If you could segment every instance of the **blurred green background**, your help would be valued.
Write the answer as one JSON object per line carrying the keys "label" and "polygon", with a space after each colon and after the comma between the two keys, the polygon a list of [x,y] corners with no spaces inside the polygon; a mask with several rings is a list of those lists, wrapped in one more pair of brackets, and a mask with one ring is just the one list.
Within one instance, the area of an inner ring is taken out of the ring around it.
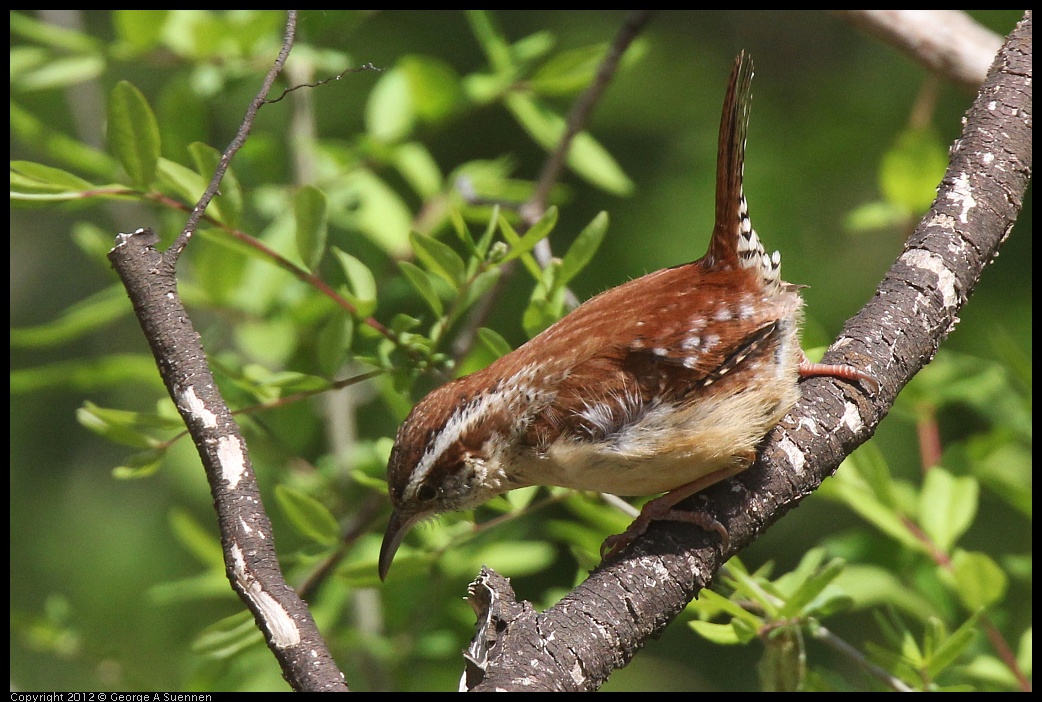
{"label": "blurred green background", "polygon": [[[727,73],[738,50],[749,51],[757,64],[745,179],[752,219],[767,248],[782,251],[786,281],[808,285],[805,348],[824,345],[872,294],[917,218],[895,219],[880,227],[852,227],[852,215],[881,200],[880,165],[909,124],[916,101],[937,90],[929,121],[943,150],[956,138],[973,95],[932,79],[908,59],[828,14],[805,12],[687,12],[658,12],[594,113],[588,129],[612,154],[636,186],[628,198],[606,193],[566,172],[566,196],[551,244],[558,253],[602,209],[612,216],[607,238],[591,265],[571,284],[580,299],[649,271],[701,257],[711,232],[716,134]],[[138,381],[109,383],[98,368],[75,372],[65,364],[148,350],[134,319],[125,314],[93,332],[61,346],[13,343],[11,411],[11,685],[18,690],[205,689],[220,686],[282,690],[277,668],[266,652],[218,663],[191,649],[202,629],[242,608],[230,595],[194,600],[171,595],[162,584],[195,577],[200,561],[172,535],[172,511],[179,510],[214,532],[207,486],[189,445],[179,446],[157,476],[120,482],[110,472],[129,452],[83,429],[74,416],[86,399],[108,407],[149,410],[163,393],[153,368],[134,372]],[[117,16],[107,10],[23,15],[50,23],[70,23],[97,43],[104,67],[67,66],[88,76],[70,85],[27,84],[12,72],[12,109],[28,110],[50,129],[102,147],[106,98],[116,81],[129,80],[145,94],[160,118],[166,157],[184,161],[184,144],[199,139],[223,151],[275,53],[283,18],[276,12],[266,16],[270,41],[228,63],[200,49],[134,51],[132,35],[116,33]],[[170,237],[180,217],[135,203],[104,202],[11,210],[11,328],[40,326],[116,280],[102,260],[72,243],[73,223],[88,221],[109,234],[155,225]],[[487,65],[463,14],[455,12],[374,12],[304,11],[300,17],[297,54],[322,66],[322,51],[347,54],[349,64],[392,68],[407,54],[437,57],[463,76]],[[356,689],[445,689],[454,686],[470,625],[463,578],[444,586],[454,597],[456,632],[427,642],[425,664],[404,671],[391,666],[396,631],[421,624],[399,621],[375,591],[349,594],[320,606],[342,632],[334,649],[351,652],[348,682]],[[942,347],[1002,364],[1031,354],[1031,193],[1019,222]],[[753,647],[712,647],[681,626],[673,626],[604,689],[750,689],[758,653]],[[465,161],[511,156],[516,178],[535,180],[547,155],[497,103],[420,127],[418,135],[445,174]],[[751,567],[771,558],[787,569],[821,537],[857,524],[852,515],[812,496],[742,555]],[[617,11],[507,11],[494,13],[509,41],[548,30],[561,50],[612,40],[625,14]],[[348,142],[366,130],[366,103],[380,75],[369,70],[310,91],[318,139]],[[233,165],[247,195],[260,184],[293,181],[284,137],[291,118],[290,100],[263,108],[252,143]],[[321,435],[287,437],[261,419],[260,455],[255,457],[263,488],[271,490],[286,462],[315,460],[326,444]],[[876,435],[894,470],[914,476],[918,470],[914,424],[891,416]],[[518,320],[529,298],[531,279],[515,274],[488,323],[516,346],[525,339]],[[572,584],[567,568],[516,579],[517,594],[543,605]],[[374,403],[359,422],[358,434],[372,438],[392,433],[395,418]],[[1030,541],[1030,522],[985,524],[986,542]],[[12,129],[11,158],[55,163],[39,144]],[[221,314],[203,308],[196,322],[206,341],[226,343]],[[1021,16],[1017,11],[986,11],[973,16],[1004,36]],[[969,430],[976,418],[956,413],[941,418],[945,438]],[[12,52],[40,49],[30,32],[15,30],[12,14]],[[67,369],[46,382],[28,372],[53,364]],[[274,514],[279,550],[296,545]],[[373,244],[348,238],[336,245],[368,252]],[[573,95],[549,103],[565,114]],[[411,598],[430,596],[420,587],[406,591]],[[358,632],[388,630],[390,639]]]}

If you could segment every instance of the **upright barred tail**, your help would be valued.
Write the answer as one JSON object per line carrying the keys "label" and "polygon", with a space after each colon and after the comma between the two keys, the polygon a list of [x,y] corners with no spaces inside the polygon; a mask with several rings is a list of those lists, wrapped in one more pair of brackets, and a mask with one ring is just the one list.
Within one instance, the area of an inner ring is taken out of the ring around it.
{"label": "upright barred tail", "polygon": [[722,113],[718,150],[715,225],[708,253],[709,265],[723,267],[737,266],[759,270],[766,290],[776,290],[780,285],[780,253],[768,256],[751,224],[743,188],[744,160],[751,99],[752,59],[742,51],[736,58],[730,77]]}

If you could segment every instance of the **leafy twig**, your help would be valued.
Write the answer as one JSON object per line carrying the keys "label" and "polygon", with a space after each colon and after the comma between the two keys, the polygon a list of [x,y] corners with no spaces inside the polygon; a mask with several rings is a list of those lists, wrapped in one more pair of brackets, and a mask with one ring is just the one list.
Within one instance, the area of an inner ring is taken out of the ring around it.
{"label": "leafy twig", "polygon": [[287,59],[294,43],[297,18],[297,10],[289,10],[283,44],[279,54],[265,78],[260,90],[251,102],[236,134],[232,141],[223,153],[208,186],[193,209],[181,233],[163,255],[163,263],[173,271],[182,252],[193,235],[200,219],[211,201],[216,196],[221,181],[234,156],[244,143],[251,129],[258,110],[266,101],[266,97]]}

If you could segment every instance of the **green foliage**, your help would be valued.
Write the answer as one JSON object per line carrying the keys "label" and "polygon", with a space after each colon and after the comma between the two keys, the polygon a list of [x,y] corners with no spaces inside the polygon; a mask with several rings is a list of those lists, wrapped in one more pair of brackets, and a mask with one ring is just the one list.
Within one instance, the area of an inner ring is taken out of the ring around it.
{"label": "green foliage", "polygon": [[[715,113],[720,85],[650,89],[692,76],[667,36],[648,38],[628,52],[603,112],[577,136],[545,214],[527,229],[516,210],[532,196],[541,156],[557,146],[573,99],[592,82],[618,17],[590,15],[579,33],[565,22],[534,31],[513,17],[479,10],[455,16],[451,38],[394,13],[306,12],[280,88],[318,81],[382,55],[387,63],[265,105],[179,266],[179,291],[191,311],[222,392],[241,423],[274,527],[281,564],[293,585],[313,587],[308,602],[353,688],[451,687],[474,620],[459,595],[483,563],[515,579],[521,595],[547,606],[599,561],[599,544],[631,519],[589,495],[530,487],[414,531],[398,553],[388,584],[377,582],[376,563],[386,511],[385,471],[395,427],[425,389],[485,366],[566,314],[569,286],[584,295],[640,273],[682,233],[683,256],[695,257],[704,240],[687,241],[692,224],[691,188],[712,171],[677,134],[676,114]],[[284,683],[251,619],[230,590],[199,462],[105,257],[115,233],[151,225],[168,244],[204,189],[281,42],[283,12],[137,10],[85,12],[83,30],[63,29],[22,11],[11,12],[12,318],[12,453],[12,681],[25,689],[283,689]],[[1007,339],[1002,366],[965,354],[944,356],[908,388],[897,412],[903,423],[973,415],[945,444],[944,459],[920,480],[905,477],[900,451],[879,445],[857,454],[821,492],[865,526],[830,535],[821,549],[799,542],[800,566],[776,579],[733,560],[722,594],[707,591],[689,610],[694,630],[732,656],[736,645],[762,641],[761,685],[771,689],[865,688],[863,682],[838,683],[809,641],[865,612],[883,612],[855,645],[893,674],[922,688],[1013,689],[1011,674],[979,634],[986,616],[1016,642],[1014,654],[1030,676],[1031,629],[1022,594],[1031,590],[1030,548],[1014,540],[990,541],[984,523],[1005,525],[1019,535],[1031,514],[1030,360]],[[891,135],[878,172],[851,187],[881,190],[886,222],[905,221],[936,185],[942,138],[929,131]],[[716,666],[690,662],[690,632],[675,626],[671,670],[704,669],[700,685],[722,687]],[[834,228],[835,210],[824,209],[821,220],[789,229]],[[358,387],[342,380],[374,368],[382,375]],[[556,257],[543,267],[534,254],[547,241]],[[650,675],[643,689],[675,677]],[[450,14],[422,15],[433,26]]]}
{"label": "green foliage", "polygon": [[927,127],[918,129],[910,128],[900,134],[891,148],[884,154],[879,171],[879,188],[884,199],[865,204],[853,210],[847,217],[847,227],[854,231],[875,230],[907,223],[927,210],[936,196],[938,183],[944,175],[948,162],[946,150],[935,129]]}
{"label": "green foliage", "polygon": [[147,188],[155,176],[161,149],[159,126],[145,97],[139,90],[127,81],[120,81],[111,93],[108,108],[108,137],[109,147],[119,159],[130,179],[138,187]]}

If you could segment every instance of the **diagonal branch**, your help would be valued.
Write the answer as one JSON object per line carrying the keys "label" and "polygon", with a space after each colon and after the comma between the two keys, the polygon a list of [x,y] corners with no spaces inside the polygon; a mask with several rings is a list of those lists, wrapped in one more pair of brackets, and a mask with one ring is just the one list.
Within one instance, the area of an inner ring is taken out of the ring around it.
{"label": "diagonal branch", "polygon": [[833,10],[835,14],[849,23],[893,46],[935,73],[952,81],[968,91],[976,91],[985,79],[992,59],[1002,43],[1002,37],[977,22],[964,11],[958,10]]}
{"label": "diagonal branch", "polygon": [[757,463],[732,480],[721,483],[693,498],[707,501],[731,535],[731,548],[719,553],[716,538],[682,523],[655,523],[620,560],[603,565],[559,603],[539,614],[526,603],[515,603],[507,581],[486,570],[472,587],[485,605],[478,618],[492,624],[479,631],[473,648],[482,655],[468,655],[467,687],[474,690],[590,690],[598,688],[614,669],[626,665],[648,638],[658,635],[702,588],[707,587],[728,557],[746,547],[836,470],[843,458],[870,437],[904,385],[932,359],[939,345],[953,329],[985,266],[993,259],[1018,216],[1031,171],[1031,16],[1030,12],[1006,40],[967,116],[963,133],[952,149],[950,164],[935,201],[867,305],[848,324],[823,361],[869,365],[883,387],[871,401],[852,386],[820,378],[803,383],[801,402],[769,437]]}
{"label": "diagonal branch", "polygon": [[176,262],[216,189],[236,150],[243,144],[257,110],[292,47],[296,13],[290,10],[283,47],[258,96],[254,99],[232,144],[226,150],[206,192],[189,217],[184,231],[164,254],[154,248],[159,238],[148,228],[119,235],[109,257],[129,295],[164,382],[195,443],[205,469],[218,518],[227,576],[238,595],[252,612],[287,680],[295,690],[324,691],[347,691],[347,687],[305,603],[284,580],[274,547],[272,526],[264,510],[257,481],[241,433],[217,387],[197,333],[177,293]]}

